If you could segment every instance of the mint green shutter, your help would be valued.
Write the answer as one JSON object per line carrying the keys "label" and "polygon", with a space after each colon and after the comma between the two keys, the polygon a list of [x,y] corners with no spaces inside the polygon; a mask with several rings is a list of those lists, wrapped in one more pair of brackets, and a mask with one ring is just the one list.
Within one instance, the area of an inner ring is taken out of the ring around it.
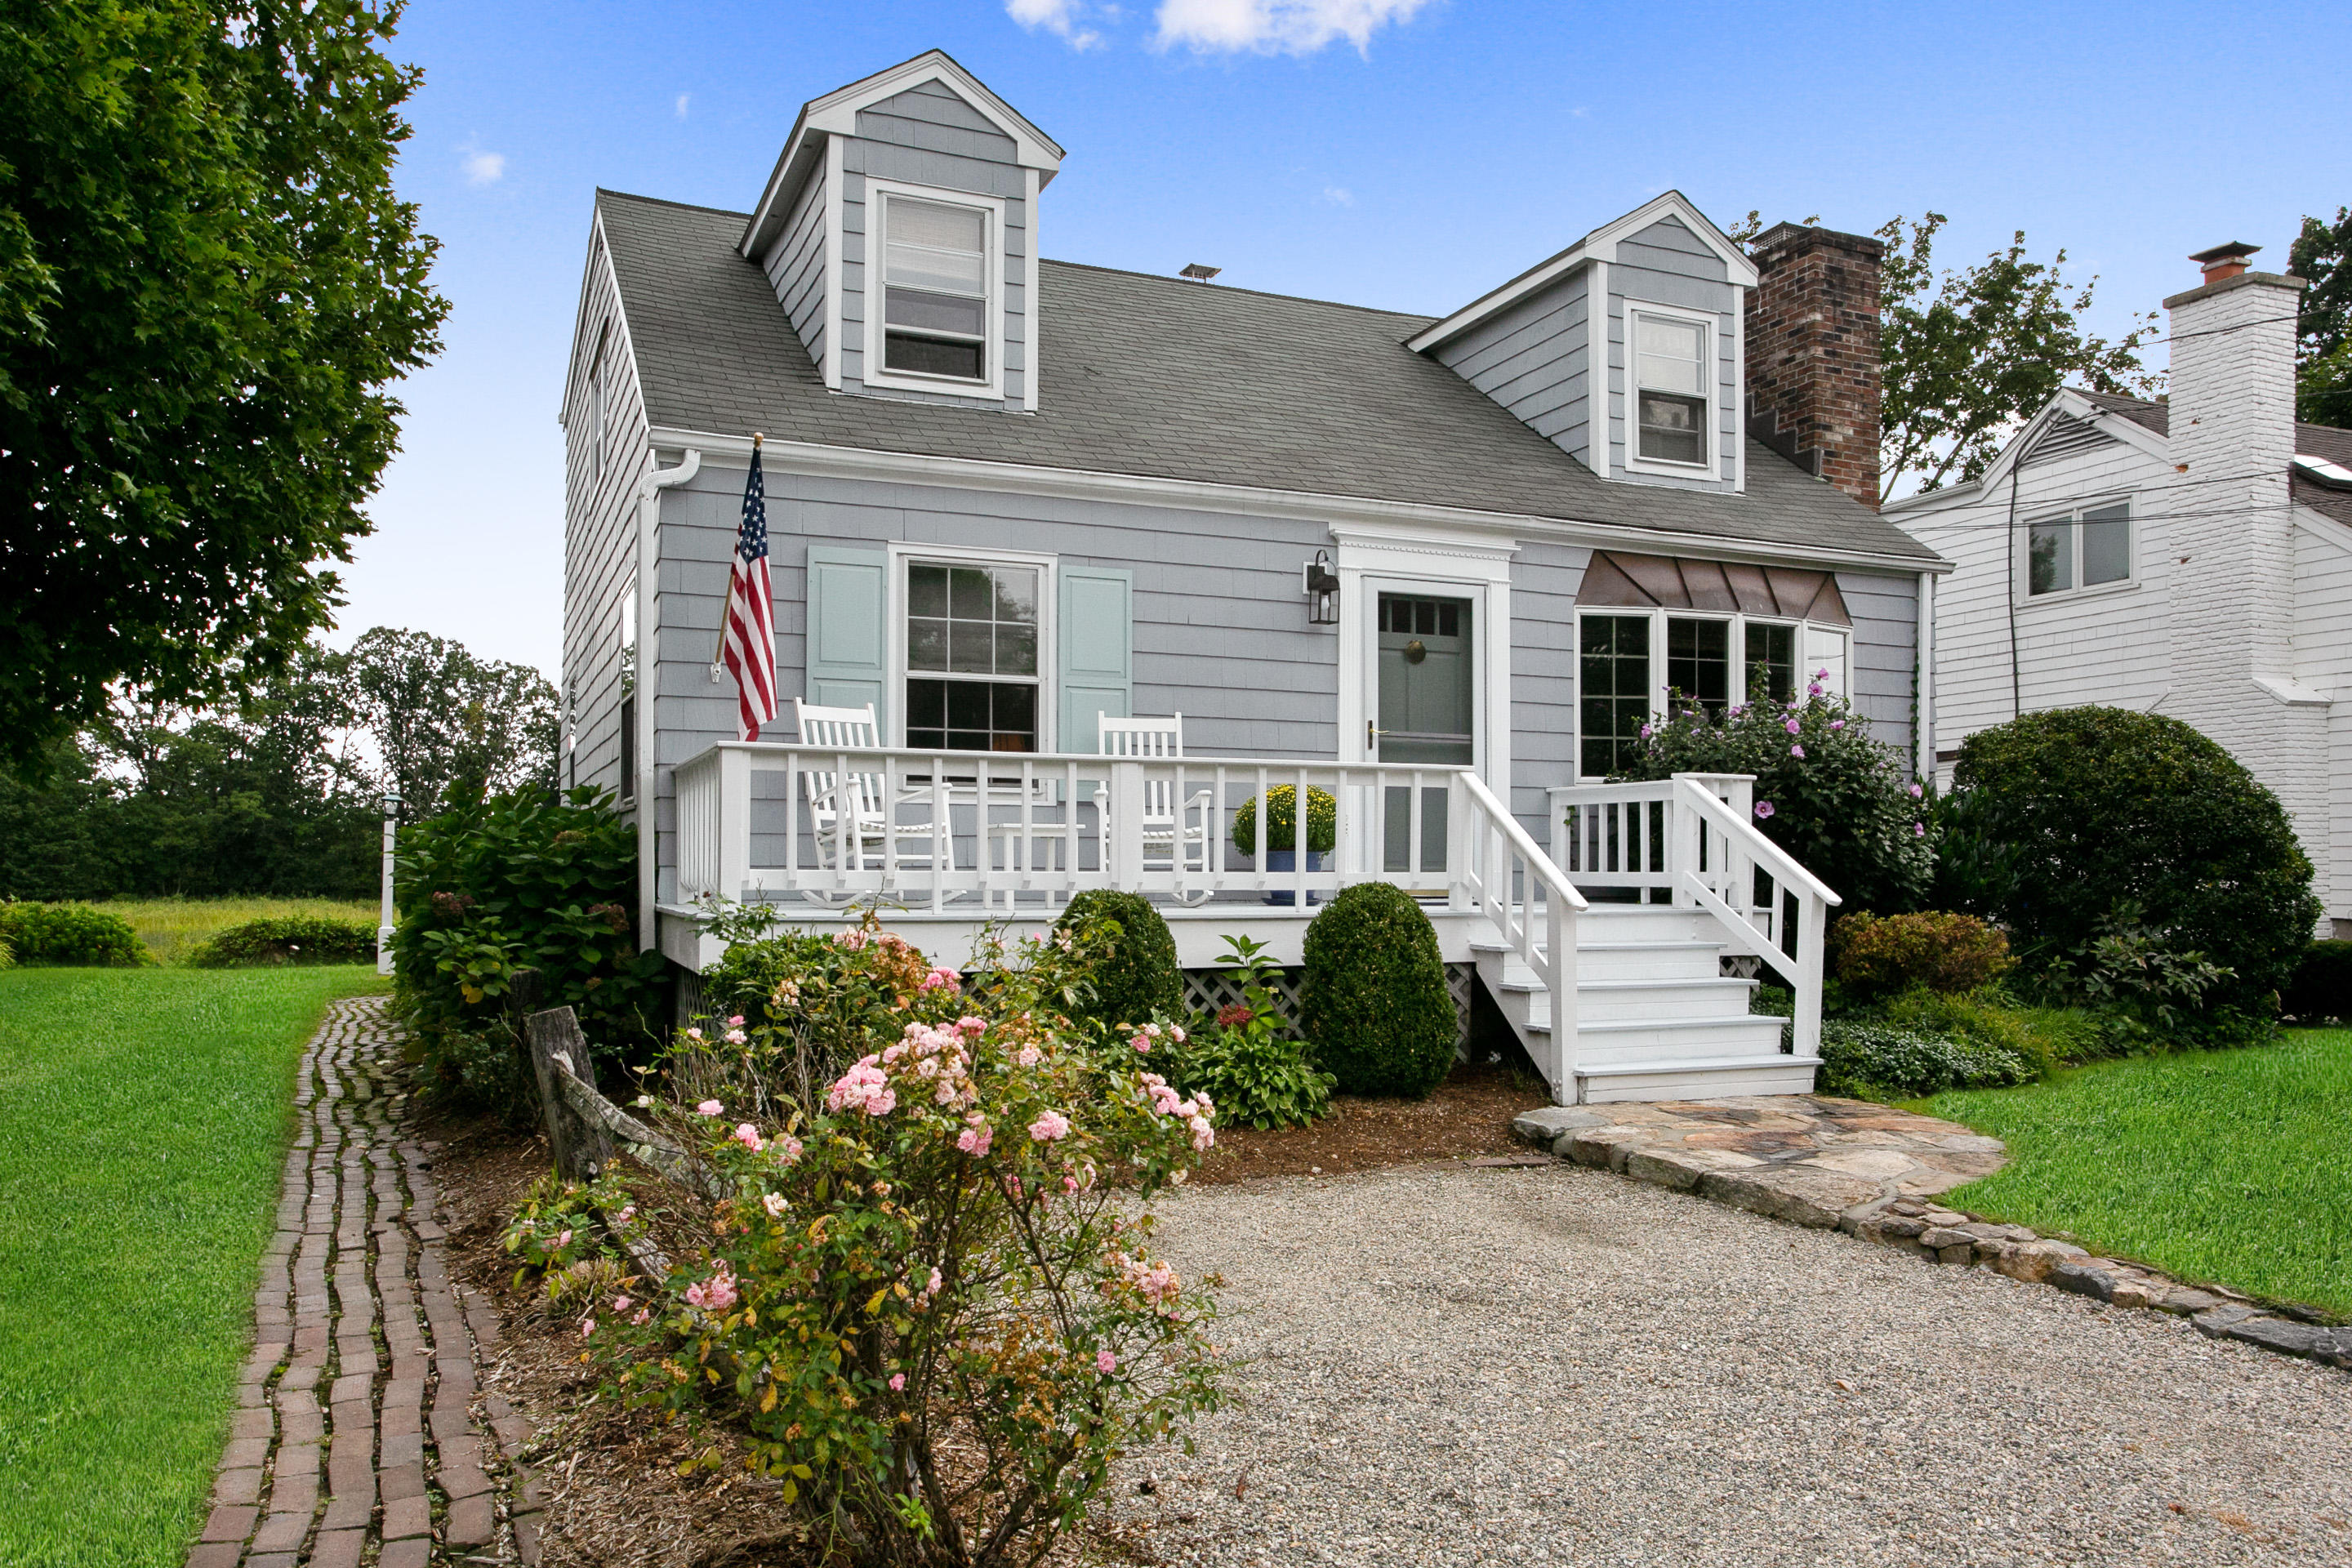
{"label": "mint green shutter", "polygon": [[1098,715],[1132,716],[1131,572],[1122,570],[1064,565],[1058,573],[1058,618],[1059,750],[1066,752],[1093,752],[1098,749]]}
{"label": "mint green shutter", "polygon": [[891,731],[886,663],[887,552],[811,544],[807,553],[807,634],[805,684],[808,701],[815,705],[855,708],[874,703],[880,735],[887,740]]}

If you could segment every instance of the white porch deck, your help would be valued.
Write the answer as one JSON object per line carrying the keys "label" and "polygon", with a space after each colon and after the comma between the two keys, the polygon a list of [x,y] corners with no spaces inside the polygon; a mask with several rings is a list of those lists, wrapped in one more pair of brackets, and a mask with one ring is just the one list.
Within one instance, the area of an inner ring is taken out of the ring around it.
{"label": "white porch deck", "polygon": [[[794,927],[822,931],[859,918],[867,904],[941,963],[960,963],[984,928],[1042,932],[1076,892],[1104,887],[1144,893],[1162,908],[1185,968],[1214,967],[1228,936],[1249,935],[1294,965],[1316,906],[1352,882],[1383,879],[1413,892],[1430,915],[1447,962],[1473,963],[1560,1102],[1809,1091],[1817,1060],[1822,923],[1836,898],[1752,826],[1745,778],[1685,774],[1662,783],[1552,790],[1550,850],[1538,847],[1473,772],[1450,768],[1287,760],[986,754],[732,743],[714,746],[677,770],[678,900],[659,907],[659,942],[672,959],[698,969],[719,956],[696,918],[709,898],[768,902]],[[1266,823],[1271,791],[1325,792],[1337,807],[1329,853],[1308,855],[1305,813],[1296,813],[1287,845],[1232,846],[1236,816]],[[1792,1050],[1779,1021],[1748,1014],[1754,982],[1723,976],[1722,957],[1748,953],[1774,969],[1798,996]]]}

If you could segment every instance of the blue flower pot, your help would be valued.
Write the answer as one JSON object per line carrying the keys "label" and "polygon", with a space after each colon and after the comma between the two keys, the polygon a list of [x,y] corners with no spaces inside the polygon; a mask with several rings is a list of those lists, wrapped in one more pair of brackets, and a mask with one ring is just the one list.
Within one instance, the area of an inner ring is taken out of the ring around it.
{"label": "blue flower pot", "polygon": [[[1296,848],[1269,849],[1265,853],[1265,865],[1269,872],[1289,872],[1296,869]],[[1296,904],[1296,889],[1269,890],[1265,896],[1267,905],[1292,907]],[[1324,869],[1328,852],[1308,850],[1307,870],[1311,872]],[[1320,903],[1319,894],[1311,891],[1307,895],[1309,907]]]}

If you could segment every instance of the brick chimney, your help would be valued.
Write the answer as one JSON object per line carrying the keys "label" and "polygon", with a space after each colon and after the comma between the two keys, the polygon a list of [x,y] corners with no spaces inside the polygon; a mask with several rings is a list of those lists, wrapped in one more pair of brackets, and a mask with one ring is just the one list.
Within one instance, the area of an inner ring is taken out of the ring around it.
{"label": "brick chimney", "polygon": [[1882,393],[1880,281],[1884,243],[1872,237],[1783,222],[1761,235],[1748,247],[1760,278],[1746,301],[1745,344],[1749,434],[1874,510],[1879,504],[1879,447]]}

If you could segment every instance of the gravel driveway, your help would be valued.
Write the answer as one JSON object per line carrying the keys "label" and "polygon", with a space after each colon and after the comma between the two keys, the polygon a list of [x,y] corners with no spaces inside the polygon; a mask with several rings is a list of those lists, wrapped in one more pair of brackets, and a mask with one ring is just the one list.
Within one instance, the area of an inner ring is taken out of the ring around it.
{"label": "gravel driveway", "polygon": [[1127,1460],[1100,1520],[1142,1560],[1168,1563],[1829,1564],[2329,1563],[2352,1560],[2352,1374],[2202,1338],[2184,1321],[2099,1304],[1980,1270],[1941,1269],[1838,1234],[1804,1230],[1593,1170],[1563,1165],[1536,1169],[1427,1167],[1184,1190],[1164,1207],[1164,1247],[1185,1273],[1225,1275],[1223,1340],[1244,1359],[1232,1407],[1199,1426],[1197,1457],[1160,1448]]}

